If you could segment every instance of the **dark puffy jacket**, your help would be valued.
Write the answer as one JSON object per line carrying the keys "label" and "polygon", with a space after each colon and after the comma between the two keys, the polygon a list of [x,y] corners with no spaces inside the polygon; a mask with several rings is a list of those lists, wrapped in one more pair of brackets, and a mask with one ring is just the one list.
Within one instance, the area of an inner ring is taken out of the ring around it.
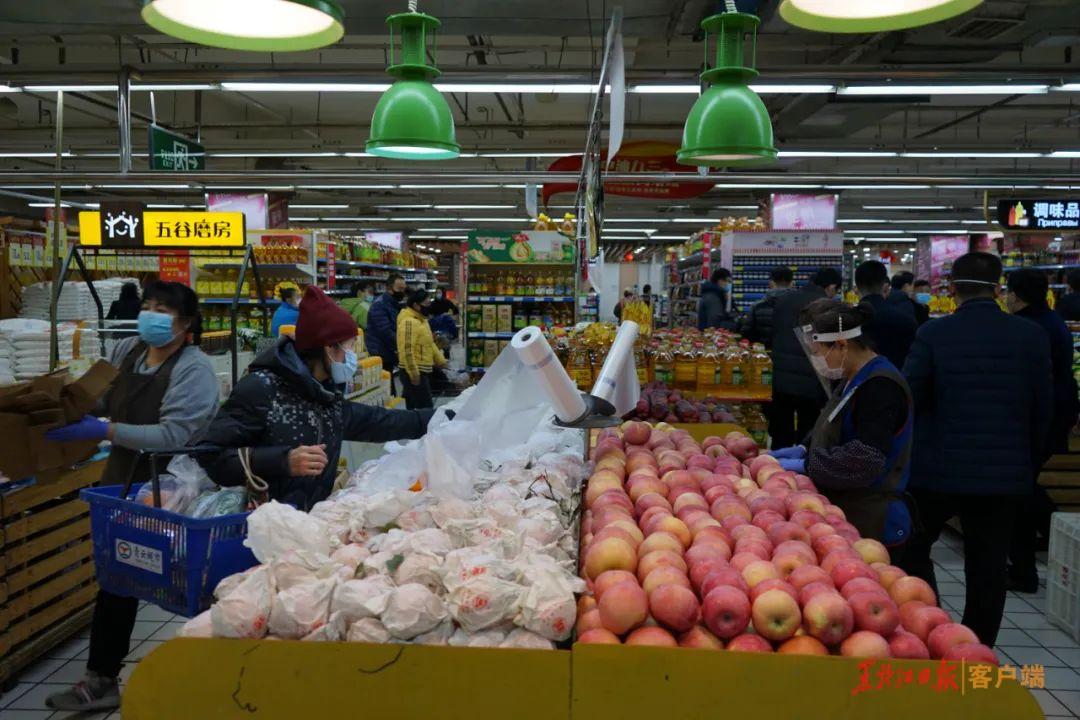
{"label": "dark puffy jacket", "polygon": [[904,368],[912,393],[916,412],[910,486],[945,493],[982,495],[1027,494],[1032,490],[1052,412],[1051,366],[1049,344],[1045,332],[1030,321],[1003,313],[993,299],[981,298],[964,302],[953,315],[930,321],[919,329]]}
{"label": "dark puffy jacket", "polygon": [[402,306],[389,293],[385,293],[373,301],[369,310],[365,332],[365,344],[369,355],[382,357],[383,361],[383,368],[392,372],[398,365],[396,334],[397,318]]}
{"label": "dark puffy jacket", "polygon": [[826,394],[795,333],[801,311],[812,302],[825,296],[824,288],[813,284],[809,284],[802,288],[790,291],[778,297],[773,312],[772,358],[774,367],[773,385],[775,394],[790,395],[815,400],[824,405]]}
{"label": "dark puffy jacket", "polygon": [[698,329],[703,330],[707,328],[720,328],[735,329],[735,323],[727,307],[727,295],[724,289],[709,281],[705,281],[702,285],[698,311]]}
{"label": "dark puffy jacket", "polygon": [[916,320],[914,302],[907,294],[900,290],[893,289],[884,299],[886,306],[895,310],[914,321]]}
{"label": "dark puffy jacket", "polygon": [[1065,321],[1075,322],[1080,320],[1080,292],[1071,292],[1064,295],[1058,300],[1055,309]]}
{"label": "dark puffy jacket", "polygon": [[[326,498],[333,488],[342,440],[373,442],[419,438],[424,434],[433,410],[390,410],[349,402],[330,384],[319,384],[297,353],[291,339],[283,338],[278,344],[259,355],[219,411],[204,437],[206,442],[228,449],[216,454],[203,456],[199,460],[213,481],[222,486],[244,485],[246,479],[236,448],[250,447],[251,471],[268,483],[270,497],[306,511],[315,503]],[[326,445],[327,465],[320,477],[294,477],[289,474],[288,452],[296,446]]]}
{"label": "dark puffy jacket", "polygon": [[913,310],[909,302],[905,302],[903,306],[889,303],[887,299],[879,294],[865,296],[861,301],[874,308],[874,315],[863,327],[864,336],[869,339],[874,349],[889,360],[899,369],[903,366],[914,339],[917,328]]}
{"label": "dark puffy jacket", "polygon": [[771,348],[773,331],[773,319],[775,307],[778,298],[785,293],[789,292],[791,288],[778,288],[768,290],[765,298],[753,305],[740,326],[739,333],[754,343],[763,343],[767,348]]}
{"label": "dark puffy jacket", "polygon": [[1040,326],[1046,334],[1050,343],[1053,384],[1053,406],[1052,421],[1048,434],[1048,441],[1044,450],[1044,456],[1068,452],[1068,437],[1072,428],[1076,423],[1080,405],[1077,385],[1073,372],[1073,343],[1072,336],[1060,315],[1055,311],[1048,308],[1036,309],[1028,307],[1016,312],[1018,316],[1029,320]]}

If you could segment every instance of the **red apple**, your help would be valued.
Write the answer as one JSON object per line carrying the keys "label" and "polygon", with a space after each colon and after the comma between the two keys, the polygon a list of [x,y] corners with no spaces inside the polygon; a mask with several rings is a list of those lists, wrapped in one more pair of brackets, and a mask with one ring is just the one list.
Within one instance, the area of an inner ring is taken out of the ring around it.
{"label": "red apple", "polygon": [[759,635],[749,634],[743,634],[732,639],[727,645],[727,650],[739,652],[763,652],[767,653],[772,652],[772,647],[770,643]]}
{"label": "red apple", "polygon": [[875,632],[883,636],[889,636],[896,630],[900,623],[899,612],[894,602],[881,592],[860,592],[849,595],[848,600],[854,614],[856,628],[860,630],[867,630]]}
{"label": "red apple", "polygon": [[639,559],[652,552],[658,550],[667,550],[678,554],[682,554],[683,548],[680,540],[673,535],[662,531],[651,534],[638,546],[637,551]]}
{"label": "red apple", "polygon": [[890,658],[889,643],[879,634],[863,630],[852,633],[840,646],[840,654],[844,656],[870,658]]}
{"label": "red apple", "polygon": [[678,644],[674,637],[665,629],[658,627],[642,627],[633,631],[627,636],[624,645],[631,645],[667,647],[678,647]]}
{"label": "red apple", "polygon": [[634,504],[635,513],[639,518],[649,507],[660,507],[664,509],[669,513],[673,513],[672,505],[664,496],[659,493],[650,491],[639,496]]}
{"label": "red apple", "polygon": [[769,533],[774,526],[786,524],[785,516],[782,513],[768,509],[764,509],[755,514],[752,521],[753,525]]}
{"label": "red apple", "polygon": [[741,572],[749,565],[762,559],[759,555],[748,552],[737,552],[732,557],[730,561],[730,565]]}
{"label": "red apple", "polygon": [[650,614],[664,627],[674,632],[685,632],[698,623],[700,616],[700,607],[696,597],[691,589],[677,584],[668,584],[657,587],[648,594]]}
{"label": "red apple", "polygon": [[705,579],[710,574],[718,570],[729,567],[726,561],[719,559],[712,559],[708,560],[700,560],[695,563],[691,563],[689,569],[689,579],[692,587],[700,592]]}
{"label": "red apple", "polygon": [[789,516],[790,521],[797,524],[809,532],[809,528],[815,525],[824,523],[824,517],[819,513],[809,510],[799,510]]}
{"label": "red apple", "polygon": [[833,584],[830,575],[817,565],[804,565],[797,568],[787,577],[787,580],[797,591],[808,585],[815,582],[823,582],[832,588]]}
{"label": "red apple", "polygon": [[851,606],[836,592],[820,592],[808,599],[803,608],[803,621],[807,633],[829,645],[836,645],[852,633],[854,622],[854,616]]}
{"label": "red apple", "polygon": [[598,609],[591,609],[580,615],[577,619],[577,630],[579,634],[591,630],[603,627],[600,614]]}
{"label": "red apple", "polygon": [[752,603],[759,596],[768,590],[777,589],[781,590],[789,594],[793,599],[798,600],[798,593],[790,584],[779,578],[770,578],[761,581],[752,586],[749,596]]}
{"label": "red apple", "polygon": [[[904,628],[919,637],[924,643],[928,641],[929,635],[936,627],[951,623],[952,619],[946,611],[938,607],[925,605],[914,610],[910,615],[909,624],[905,624]],[[912,604],[909,600],[903,607]]]}
{"label": "red apple", "polygon": [[597,603],[606,590],[615,584],[626,581],[637,582],[636,576],[631,572],[623,570],[610,570],[602,573],[593,581],[593,593]]}
{"label": "red apple", "polygon": [[883,596],[888,599],[889,595],[880,585],[877,581],[869,578],[862,577],[858,577],[846,583],[840,591],[845,598],[850,600],[851,596],[857,593],[864,592],[876,593]]}
{"label": "red apple", "polygon": [[983,663],[998,666],[999,664],[998,658],[992,649],[983,644],[977,643],[963,643],[950,646],[943,656],[944,660],[964,660],[970,663]]}
{"label": "red apple", "polygon": [[937,605],[937,598],[931,587],[923,580],[914,576],[904,576],[895,580],[889,588],[890,595],[898,606],[912,600],[919,600],[929,605]]}
{"label": "red apple", "polygon": [[863,561],[843,560],[833,565],[830,571],[830,575],[837,587],[842,589],[847,582],[859,577],[864,577],[876,581],[878,574]]}
{"label": "red apple", "polygon": [[637,564],[637,578],[641,583],[655,569],[662,565],[669,565],[675,567],[685,574],[688,568],[680,553],[663,550],[656,550],[642,557]]}
{"label": "red apple", "polygon": [[979,644],[979,639],[971,629],[959,623],[945,623],[935,627],[930,631],[926,643],[932,659],[943,658],[949,649],[956,645]]}
{"label": "red apple", "polygon": [[735,554],[742,553],[747,553],[752,554],[763,560],[769,560],[772,553],[772,548],[771,544],[754,539],[745,539],[736,543],[734,550]]}
{"label": "red apple", "polygon": [[752,615],[755,631],[764,638],[775,641],[782,641],[792,636],[798,629],[801,622],[801,615],[797,601],[782,590],[774,589],[761,594],[752,604]]}
{"label": "red apple", "polygon": [[749,591],[749,587],[739,571],[732,567],[726,567],[714,571],[708,574],[702,582],[700,590],[702,597],[706,596],[712,590],[720,586],[731,586],[740,590],[747,595]]}
{"label": "red apple", "polygon": [[773,561],[781,577],[787,578],[799,567],[811,565],[812,561],[808,561],[803,553],[789,550],[782,553],[775,555]]}
{"label": "red apple", "polygon": [[727,585],[718,585],[707,593],[702,604],[702,617],[707,628],[718,637],[725,640],[737,636],[745,630],[749,622],[751,614],[751,604],[745,593],[738,588]]}
{"label": "red apple", "polygon": [[635,444],[644,444],[648,442],[651,436],[652,428],[647,422],[631,421],[623,424],[623,438],[626,443]]}
{"label": "red apple", "polygon": [[648,574],[642,583],[642,587],[648,595],[655,589],[663,585],[680,585],[688,589],[692,586],[686,574],[677,568],[669,565],[662,565],[657,567]]}
{"label": "red apple", "polygon": [[881,562],[887,564],[890,562],[889,554],[887,548],[880,542],[876,540],[868,538],[861,538],[853,542],[852,546],[863,558],[868,563]]}
{"label": "red apple", "polygon": [[878,575],[878,579],[882,587],[888,590],[895,581],[900,578],[906,576],[906,573],[900,568],[890,565],[884,565],[886,566],[874,568]]}
{"label": "red apple", "polygon": [[622,644],[616,635],[605,629],[601,628],[595,628],[579,633],[575,642],[583,644]]}
{"label": "red apple", "polygon": [[697,625],[679,636],[678,643],[680,647],[716,650],[722,650],[724,647],[723,642],[704,627]]}
{"label": "red apple", "polygon": [[595,580],[602,572],[614,569],[633,571],[637,564],[636,553],[632,545],[618,538],[610,537],[593,543],[588,549],[585,559],[585,574],[591,579]]}
{"label": "red apple", "polygon": [[600,619],[603,627],[617,635],[621,635],[645,622],[648,612],[648,599],[645,592],[636,582],[626,581],[615,584],[607,589],[598,602]]}
{"label": "red apple", "polygon": [[925,644],[915,635],[902,629],[897,629],[889,639],[890,655],[895,658],[906,659],[929,659],[929,652]]}
{"label": "red apple", "polygon": [[831,580],[827,582],[817,581],[811,582],[803,586],[799,591],[799,599],[800,605],[805,606],[812,598],[821,593],[832,592],[836,592]]}
{"label": "red apple", "polygon": [[790,638],[781,644],[777,649],[777,653],[784,654],[813,655],[829,655],[828,650],[824,644],[816,638],[808,635],[803,635]]}

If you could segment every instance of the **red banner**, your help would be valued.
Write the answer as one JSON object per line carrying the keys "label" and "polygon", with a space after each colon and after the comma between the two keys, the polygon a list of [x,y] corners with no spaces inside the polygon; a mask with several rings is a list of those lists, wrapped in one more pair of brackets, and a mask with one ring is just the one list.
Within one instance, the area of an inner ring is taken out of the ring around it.
{"label": "red banner", "polygon": [[336,247],[334,242],[328,242],[326,251],[327,253],[325,268],[327,279],[327,289],[333,290],[336,286]]}
{"label": "red banner", "polygon": [[[617,173],[640,173],[695,172],[695,167],[679,164],[676,159],[677,146],[669,143],[645,140],[625,143],[607,171]],[[682,182],[605,182],[604,191],[608,194],[657,199],[687,199],[697,197],[711,189],[710,183]],[[548,171],[579,172],[582,166],[582,155],[574,155],[557,159],[548,167]],[[576,192],[578,186],[574,183],[546,183],[543,187],[543,202],[546,206],[552,196],[559,193]],[[606,152],[600,156],[606,160]]]}
{"label": "red banner", "polygon": [[163,281],[179,282],[191,286],[191,268],[189,250],[159,250],[159,277]]}
{"label": "red banner", "polygon": [[704,233],[702,236],[702,279],[706,281],[710,280],[711,271],[712,233]]}

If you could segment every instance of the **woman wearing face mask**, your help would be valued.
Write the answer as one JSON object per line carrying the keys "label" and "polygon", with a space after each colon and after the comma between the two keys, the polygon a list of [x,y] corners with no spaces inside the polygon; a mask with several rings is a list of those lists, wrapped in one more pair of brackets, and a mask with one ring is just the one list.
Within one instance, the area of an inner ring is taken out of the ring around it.
{"label": "woman wearing face mask", "polygon": [[418,289],[410,292],[406,299],[406,306],[398,316],[396,334],[403,387],[403,396],[409,409],[432,408],[434,404],[431,388],[431,375],[434,368],[447,366],[446,359],[435,343],[428,319],[431,312],[431,304],[426,290]]}
{"label": "woman wearing face mask", "polygon": [[[98,408],[108,419],[89,416],[76,423],[50,431],[46,436],[54,440],[111,440],[112,447],[101,481],[103,485],[121,485],[131,476],[136,483],[150,480],[149,460],[139,461],[137,451],[179,448],[202,438],[219,405],[219,386],[208,357],[200,351],[201,321],[196,293],[181,283],[154,281],[147,286],[137,320],[138,336],[120,341],[111,352],[109,360],[120,372]],[[84,711],[118,708],[120,699],[117,679],[129,647],[138,608],[138,599],[100,591],[97,597],[91,630],[86,678],[72,688],[46,698],[48,706],[57,710]]]}
{"label": "woman wearing face mask", "polygon": [[908,481],[913,415],[911,392],[903,375],[884,357],[877,354],[862,337],[862,328],[874,311],[864,304],[853,308],[824,298],[807,306],[800,319],[810,359],[819,376],[834,384],[829,400],[812,431],[807,446],[782,449],[773,452],[785,469],[808,475],[821,492],[844,511],[848,521],[856,527],[862,536],[876,539],[893,548],[906,543],[911,531],[911,515],[904,497]]}
{"label": "woman wearing face mask", "polygon": [[209,441],[225,450],[198,457],[212,480],[223,486],[245,485],[247,478],[239,453],[248,456],[250,472],[267,483],[269,497],[306,511],[329,495],[334,484],[342,441],[382,442],[419,438],[425,433],[432,411],[390,410],[346,401],[343,393],[357,370],[355,321],[319,289],[309,285],[302,300],[294,338],[284,337],[254,360],[247,375],[239,381],[206,433]]}
{"label": "woman wearing face mask", "polygon": [[271,337],[275,338],[279,336],[281,325],[295,325],[298,319],[299,295],[298,290],[294,287],[283,287],[278,291],[281,303],[272,316],[271,331]]}

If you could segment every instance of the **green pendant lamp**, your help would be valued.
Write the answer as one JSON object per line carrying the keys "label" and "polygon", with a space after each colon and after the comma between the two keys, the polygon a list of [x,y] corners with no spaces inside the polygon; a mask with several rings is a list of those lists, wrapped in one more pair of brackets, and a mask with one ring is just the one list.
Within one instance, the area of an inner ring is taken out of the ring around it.
{"label": "green pendant lamp", "polygon": [[344,12],[336,0],[143,0],[142,17],[147,24],[162,33],[186,41],[214,47],[237,50],[273,52],[310,50],[336,43],[344,34]]}
{"label": "green pendant lamp", "polygon": [[982,4],[983,0],[783,0],[780,10],[781,17],[790,24],[809,30],[833,33],[870,33],[903,30],[943,21],[967,12]]}
{"label": "green pendant lamp", "polygon": [[[747,84],[759,73],[754,69],[756,50],[756,30],[760,21],[755,15],[736,12],[726,12],[703,19],[701,26],[705,32],[706,63],[708,64],[709,36],[715,37],[716,47],[715,63],[700,76],[709,85],[696,101],[686,120],[681,147],[677,154],[679,163],[702,166],[731,167],[761,164],[774,161],[777,155],[769,113],[762,100]],[[750,66],[743,66],[744,40],[748,35],[750,39]]]}
{"label": "green pendant lamp", "polygon": [[[396,79],[393,85],[383,93],[374,110],[366,151],[372,155],[389,158],[413,160],[439,160],[457,158],[461,149],[456,140],[454,121],[448,103],[431,82],[440,74],[434,63],[428,65],[426,51],[428,35],[433,38],[440,23],[436,18],[416,11],[414,2],[410,2],[410,12],[389,16],[386,21],[391,30],[390,65],[386,72]],[[401,63],[394,64],[394,35],[400,35]]]}

